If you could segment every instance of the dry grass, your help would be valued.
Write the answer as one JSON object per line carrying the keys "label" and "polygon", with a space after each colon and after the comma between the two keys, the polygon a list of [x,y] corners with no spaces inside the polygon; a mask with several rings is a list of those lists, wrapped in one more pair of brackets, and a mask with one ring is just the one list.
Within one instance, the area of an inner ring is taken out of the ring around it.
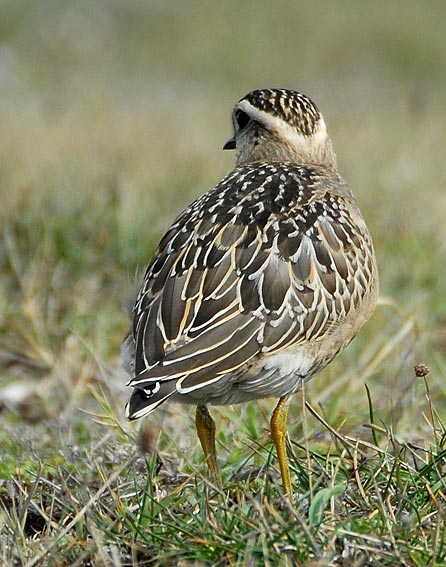
{"label": "dry grass", "polygon": [[[288,1],[215,4],[195,1],[182,4],[110,0],[105,3],[23,1],[0,5],[0,119],[3,134],[0,138],[0,444],[0,562],[6,565],[201,565],[441,565],[445,564],[446,351],[445,132],[443,3],[375,2],[374,9],[346,0],[305,4]],[[356,193],[374,237],[381,273],[381,301],[373,320],[337,362],[306,387],[305,400],[297,395],[290,413],[290,450],[296,499],[290,505],[282,499],[267,427],[272,401],[215,410],[224,490],[215,490],[206,480],[189,408],[167,407],[149,418],[140,432],[123,420],[122,409],[127,394],[119,361],[119,344],[128,324],[121,299],[132,292],[135,272],[144,266],[162,233],[177,212],[230,169],[233,157],[220,150],[230,131],[229,110],[236,99],[252,88],[269,84],[301,89],[319,102],[332,133],[341,171]],[[427,377],[417,377],[413,367],[423,361],[431,369]]]}

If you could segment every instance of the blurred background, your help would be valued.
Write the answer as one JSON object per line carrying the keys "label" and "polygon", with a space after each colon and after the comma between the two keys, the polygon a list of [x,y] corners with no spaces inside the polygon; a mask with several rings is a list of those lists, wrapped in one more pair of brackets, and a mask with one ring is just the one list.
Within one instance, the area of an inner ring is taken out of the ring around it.
{"label": "blurred background", "polygon": [[[81,0],[0,1],[0,419],[7,424],[70,421],[80,408],[96,408],[90,389],[102,386],[119,421],[127,394],[119,360],[120,341],[128,326],[122,298],[132,294],[134,277],[151,256],[160,237],[178,212],[217,182],[234,164],[234,154],[220,150],[231,132],[230,115],[233,104],[251,89],[268,86],[293,88],[309,95],[323,111],[337,153],[340,172],[351,185],[374,237],[381,275],[381,302],[372,321],[341,358],[308,386],[306,397],[324,413],[331,424],[358,431],[369,412],[364,386],[367,382],[377,414],[406,439],[424,436],[425,389],[412,367],[422,361],[430,368],[429,385],[438,410],[445,415],[446,339],[446,127],[446,4],[441,1],[352,1],[209,1],[139,0],[90,2]],[[229,435],[249,411],[267,416],[273,404],[267,401],[251,410],[239,406],[218,411]],[[179,414],[192,427],[192,411],[184,407]],[[293,420],[298,421],[301,402],[296,399]],[[171,419],[164,424],[175,435]],[[151,421],[164,419],[162,410]]]}

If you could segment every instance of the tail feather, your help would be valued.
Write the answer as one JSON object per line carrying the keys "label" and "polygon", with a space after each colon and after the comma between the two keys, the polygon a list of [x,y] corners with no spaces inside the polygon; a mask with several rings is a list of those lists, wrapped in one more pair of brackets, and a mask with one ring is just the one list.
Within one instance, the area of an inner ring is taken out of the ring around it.
{"label": "tail feather", "polygon": [[136,386],[125,409],[125,415],[130,420],[134,420],[142,417],[148,414],[154,410],[160,405],[177,392],[176,387],[176,380],[172,380],[165,382],[159,382],[150,385],[150,388],[143,389]]}

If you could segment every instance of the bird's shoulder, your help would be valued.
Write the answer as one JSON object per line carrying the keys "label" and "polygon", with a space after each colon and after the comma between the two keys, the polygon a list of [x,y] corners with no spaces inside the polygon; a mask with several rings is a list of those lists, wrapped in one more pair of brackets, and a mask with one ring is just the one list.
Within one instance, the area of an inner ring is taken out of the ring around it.
{"label": "bird's shoulder", "polygon": [[[344,181],[334,172],[321,168],[283,163],[255,163],[236,168],[226,176],[212,189],[197,199],[176,218],[161,240],[154,255],[145,272],[144,281],[136,303],[137,308],[150,289],[155,294],[161,292],[167,276],[180,276],[191,267],[199,272],[205,268],[214,269],[231,248],[235,258],[234,269],[240,271],[244,262],[243,257],[250,256],[252,251],[276,253],[287,261],[295,252],[305,235],[312,239],[320,240],[320,234],[325,232],[326,244],[336,244],[334,240],[340,239],[344,249],[360,239],[354,237],[357,226],[366,230],[353,196]],[[343,225],[333,235],[333,231],[337,225]]]}

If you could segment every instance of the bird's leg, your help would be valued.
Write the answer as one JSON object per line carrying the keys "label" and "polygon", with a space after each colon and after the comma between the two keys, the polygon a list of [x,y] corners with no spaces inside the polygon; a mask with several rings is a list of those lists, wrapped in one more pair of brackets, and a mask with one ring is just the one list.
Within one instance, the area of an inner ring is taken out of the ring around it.
{"label": "bird's leg", "polygon": [[286,448],[287,422],[287,418],[290,401],[290,396],[284,396],[280,398],[271,418],[271,436],[276,448],[284,491],[286,495],[291,496],[292,494],[291,479]]}
{"label": "bird's leg", "polygon": [[197,434],[204,452],[206,461],[209,469],[212,481],[216,486],[220,486],[221,482],[216,454],[215,439],[215,424],[208,410],[206,405],[202,404],[197,406],[195,419]]}

